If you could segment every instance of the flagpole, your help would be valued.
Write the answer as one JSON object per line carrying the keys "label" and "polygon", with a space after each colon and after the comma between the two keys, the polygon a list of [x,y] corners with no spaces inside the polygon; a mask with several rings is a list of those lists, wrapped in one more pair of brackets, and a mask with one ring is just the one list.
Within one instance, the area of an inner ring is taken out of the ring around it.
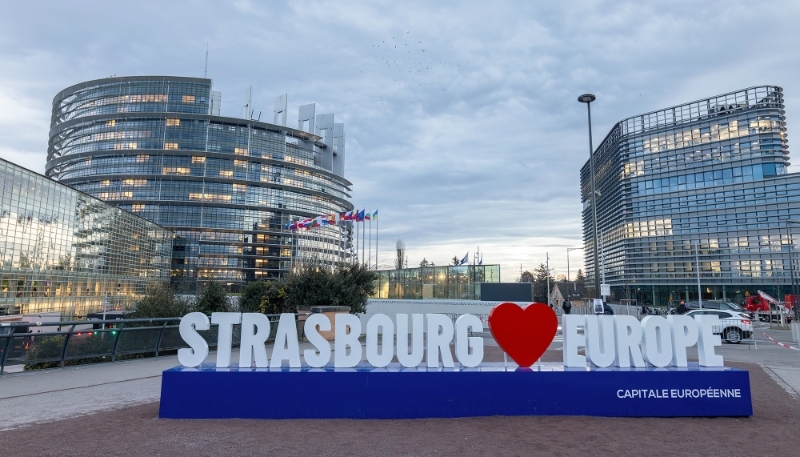
{"label": "flagpole", "polygon": [[368,252],[368,269],[371,269],[371,223],[372,221],[370,217],[369,231],[369,235]]}
{"label": "flagpole", "polygon": [[[377,219],[376,222],[376,270],[378,269],[379,249],[378,251],[379,231],[379,219]],[[376,213],[380,212],[376,209]]]}
{"label": "flagpole", "polygon": [[[367,229],[364,217],[362,215],[361,220],[363,226],[362,239],[362,265],[365,264],[367,252],[366,249],[366,243],[365,245],[366,235]],[[364,208],[364,213],[366,212]]]}
{"label": "flagpole", "polygon": [[361,233],[361,228],[358,224],[358,214],[356,214],[356,220],[354,223],[356,226],[356,263],[358,263],[359,262],[358,257],[358,248],[361,244],[361,237],[359,236]]}

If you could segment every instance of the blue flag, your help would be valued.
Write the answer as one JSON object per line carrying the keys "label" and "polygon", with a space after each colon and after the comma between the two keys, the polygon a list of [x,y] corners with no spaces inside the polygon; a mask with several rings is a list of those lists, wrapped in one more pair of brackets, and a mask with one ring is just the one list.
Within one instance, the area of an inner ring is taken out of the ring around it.
{"label": "blue flag", "polygon": [[459,264],[460,265],[461,265],[465,264],[468,260],[469,253],[467,252],[463,258],[461,260]]}

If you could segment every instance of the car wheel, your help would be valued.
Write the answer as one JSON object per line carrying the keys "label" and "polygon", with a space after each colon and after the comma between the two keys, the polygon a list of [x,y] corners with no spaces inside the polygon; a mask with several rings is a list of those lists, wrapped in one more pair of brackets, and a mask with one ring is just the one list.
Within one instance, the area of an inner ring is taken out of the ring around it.
{"label": "car wheel", "polygon": [[736,328],[728,328],[725,333],[725,338],[729,343],[736,344],[740,343],[742,339],[742,333],[740,329]]}

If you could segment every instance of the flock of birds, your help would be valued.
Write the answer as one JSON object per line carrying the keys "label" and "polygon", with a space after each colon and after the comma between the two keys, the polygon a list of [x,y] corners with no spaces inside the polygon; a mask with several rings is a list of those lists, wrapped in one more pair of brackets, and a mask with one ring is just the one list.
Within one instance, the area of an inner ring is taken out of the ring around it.
{"label": "flock of birds", "polygon": [[[420,89],[445,84],[448,65],[443,60],[434,58],[432,52],[427,52],[421,40],[410,39],[410,30],[404,36],[394,36],[379,43],[372,44],[374,63],[373,68],[359,71],[369,76],[379,78],[381,83],[390,79],[394,83],[401,83],[403,91],[412,96],[411,103],[423,103],[423,93]],[[379,98],[382,105],[391,104],[388,98]],[[441,91],[447,91],[446,87],[441,87]]]}

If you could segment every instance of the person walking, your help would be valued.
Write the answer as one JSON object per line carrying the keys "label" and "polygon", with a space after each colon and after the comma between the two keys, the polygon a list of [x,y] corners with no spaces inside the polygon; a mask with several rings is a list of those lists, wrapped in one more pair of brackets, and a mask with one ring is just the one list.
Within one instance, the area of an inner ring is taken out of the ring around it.
{"label": "person walking", "polygon": [[570,314],[571,308],[571,304],[569,300],[569,298],[566,298],[562,304],[562,307],[564,314]]}

